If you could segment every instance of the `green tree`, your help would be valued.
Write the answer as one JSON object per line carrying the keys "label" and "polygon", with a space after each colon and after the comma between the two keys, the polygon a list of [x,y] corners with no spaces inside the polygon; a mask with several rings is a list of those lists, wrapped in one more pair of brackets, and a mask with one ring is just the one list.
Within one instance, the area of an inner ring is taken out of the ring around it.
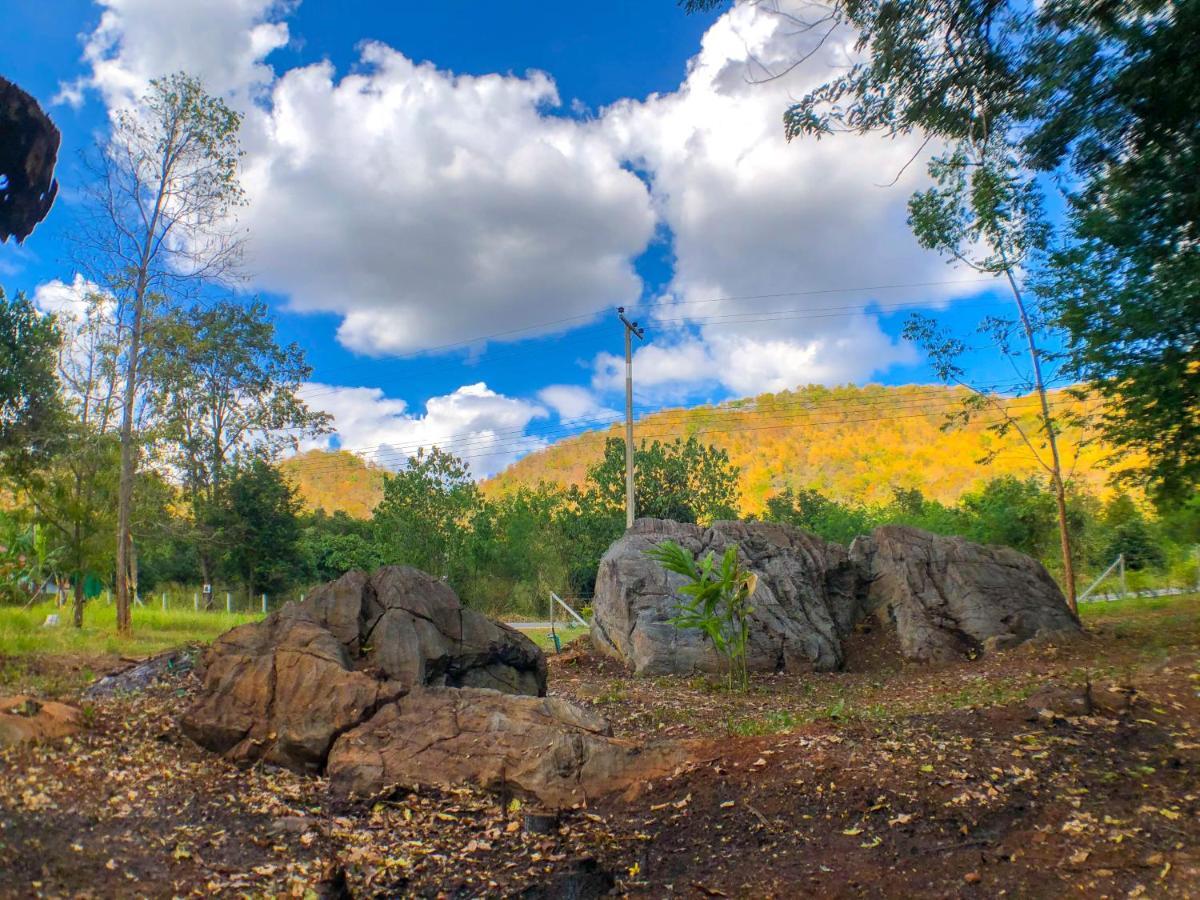
{"label": "green tree", "polygon": [[1107,536],[1100,561],[1105,565],[1119,555],[1124,555],[1126,566],[1133,571],[1148,568],[1162,569],[1167,560],[1159,536],[1147,521],[1145,516],[1130,496],[1123,493],[1115,496],[1105,504],[1102,516],[1102,524]]}
{"label": "green tree", "polygon": [[10,300],[0,286],[0,458],[8,469],[27,468],[46,452],[54,437],[51,420],[57,420],[59,408],[59,388],[55,371],[61,333],[53,317],[40,314],[21,292]]}
{"label": "green tree", "polygon": [[826,497],[815,490],[803,489],[797,491],[787,488],[783,492],[768,499],[764,519],[792,525],[831,541],[847,545],[857,536],[868,533],[875,525],[870,510],[858,504],[842,503]]}
{"label": "green tree", "polygon": [[[685,441],[679,438],[667,443],[656,440],[648,445],[644,440],[634,453],[636,509],[640,517],[671,519],[682,522],[708,524],[717,519],[734,518],[736,514],[738,470],[731,464],[726,450],[701,443],[694,435]],[[603,460],[588,470],[587,483],[601,504],[612,510],[623,510],[625,505],[625,478],[624,440],[610,437],[606,442]]]}
{"label": "green tree", "polygon": [[450,453],[435,447],[429,451],[421,449],[399,472],[385,476],[382,499],[375,510],[373,519],[376,541],[381,557],[389,563],[410,565],[434,575],[454,580],[464,570],[467,529],[481,502],[477,487],[471,478],[467,465]]}
{"label": "green tree", "polygon": [[1200,235],[1200,91],[1200,4],[1192,0],[1137,0],[1125,3],[1095,3],[1088,0],[1053,0],[1041,5],[1028,55],[1026,80],[1035,112],[1024,145],[1030,167],[1044,171],[1065,170],[1070,189],[1066,231],[1035,287],[1057,310],[1079,372],[1107,401],[1100,423],[1104,437],[1145,463],[1127,472],[1157,492],[1160,499],[1185,498],[1200,482],[1200,253],[1196,248]]}
{"label": "green tree", "polygon": [[97,432],[78,420],[66,420],[62,426],[61,442],[53,456],[21,481],[22,493],[33,508],[36,520],[55,549],[58,564],[68,574],[73,586],[73,624],[81,628],[88,585],[99,586],[111,570],[114,556],[111,539],[119,474],[119,447],[115,434]]}
{"label": "green tree", "polygon": [[[1031,437],[1026,441],[1039,463],[1047,469],[1057,505],[1067,600],[1075,608],[1073,566],[1066,506],[1066,486],[1057,444],[1058,424],[1047,397],[1043,330],[1027,305],[1018,279],[1023,266],[1045,247],[1050,233],[1043,212],[1042,185],[1025,165],[1018,134],[1031,112],[1022,78],[1030,15],[1026,9],[990,0],[912,0],[904,5],[882,0],[838,4],[829,13],[829,22],[851,27],[858,33],[856,48],[866,59],[807,94],[784,113],[786,138],[820,137],[839,132],[903,135],[916,131],[947,146],[927,164],[933,185],[910,199],[908,221],[919,243],[977,271],[1004,277],[1011,290],[1017,313],[1015,321],[991,320],[984,326],[1003,343],[1012,330],[1023,336],[1029,360],[1028,382],[1040,402],[1040,436],[1047,453],[1040,453]],[[916,321],[905,335],[927,347],[942,378],[971,388],[978,400],[964,406],[964,416],[980,411],[980,399],[1010,427],[1021,430],[1021,423],[987,391],[970,384],[946,353],[953,344],[932,338],[927,322]]]}
{"label": "green tree", "polygon": [[231,575],[242,582],[249,598],[260,592],[277,593],[290,584],[299,564],[300,504],[293,487],[276,468],[264,459],[257,457],[235,466],[217,516],[217,525],[232,539],[224,554],[224,563]]}
{"label": "green tree", "polygon": [[298,395],[311,370],[297,344],[281,347],[276,340],[275,327],[266,305],[257,300],[247,304],[226,300],[174,312],[162,317],[146,344],[152,358],[149,403],[154,410],[159,440],[167,446],[167,460],[180,475],[183,494],[190,513],[191,536],[196,545],[203,583],[211,583],[216,559],[232,539],[217,527],[227,471],[240,456],[251,455],[273,460],[284,447],[295,447],[301,437],[328,431],[329,415],[311,411]]}
{"label": "green tree", "polygon": [[340,510],[332,515],[319,510],[303,521],[299,547],[305,578],[310,581],[323,582],[333,580],[352,570],[372,571],[382,564],[378,548],[372,538],[371,522],[353,518]]}
{"label": "green tree", "polygon": [[121,410],[120,427],[121,462],[116,531],[116,598],[118,630],[125,635],[132,631],[130,590],[134,493],[142,438],[138,424],[145,374],[142,367],[147,328],[158,307],[205,284],[228,277],[240,261],[243,239],[232,217],[243,197],[238,181],[240,116],[220,99],[207,94],[199,81],[181,72],[154,80],[139,104],[115,114],[109,139],[88,158],[94,178],[84,186],[86,214],[75,232],[82,266],[113,300],[120,327]]}

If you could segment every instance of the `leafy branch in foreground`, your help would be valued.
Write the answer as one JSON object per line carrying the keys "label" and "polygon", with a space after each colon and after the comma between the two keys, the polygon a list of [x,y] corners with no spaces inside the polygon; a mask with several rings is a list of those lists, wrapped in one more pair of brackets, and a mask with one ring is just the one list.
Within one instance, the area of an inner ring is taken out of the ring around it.
{"label": "leafy branch in foreground", "polygon": [[678,615],[669,620],[675,627],[700,630],[710,639],[717,650],[727,661],[730,689],[748,690],[747,649],[750,615],[754,610],[748,603],[757,586],[757,576],[743,569],[738,562],[738,549],[736,545],[728,547],[718,567],[713,551],[698,562],[689,550],[672,541],[667,541],[646,551],[646,555],[658,562],[667,570],[690,580],[677,590],[682,597],[677,606]]}

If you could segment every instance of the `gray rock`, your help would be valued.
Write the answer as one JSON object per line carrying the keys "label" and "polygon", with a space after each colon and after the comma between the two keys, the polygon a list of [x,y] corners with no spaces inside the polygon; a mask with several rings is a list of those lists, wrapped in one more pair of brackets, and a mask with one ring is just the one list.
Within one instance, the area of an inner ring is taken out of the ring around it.
{"label": "gray rock", "polygon": [[945,661],[1013,646],[1035,638],[1057,640],[1075,637],[1081,630],[1056,583],[1039,562],[1011,548],[976,544],[962,538],[940,536],[907,526],[886,526],[855,540],[849,554],[867,582],[867,606],[881,621],[895,625],[904,657],[921,661]]}
{"label": "gray rock", "polygon": [[628,662],[639,675],[723,671],[725,663],[705,636],[693,629],[680,629],[670,623],[679,601],[675,592],[685,581],[645,555],[645,551],[666,540],[675,541],[701,557],[712,550],[719,558],[731,544],[737,544],[742,563],[759,576],[753,599],[747,660],[750,671],[803,671],[840,669],[844,661],[841,642],[861,613],[856,574],[845,548],[785,525],[771,523],[719,521],[709,528],[657,519],[641,519],[607,551],[600,564],[594,600],[593,644],[601,651]]}

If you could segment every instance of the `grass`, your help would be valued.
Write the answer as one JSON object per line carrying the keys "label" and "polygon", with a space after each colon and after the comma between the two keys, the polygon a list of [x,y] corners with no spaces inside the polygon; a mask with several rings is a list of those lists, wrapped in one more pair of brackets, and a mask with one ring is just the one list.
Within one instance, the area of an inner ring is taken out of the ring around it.
{"label": "grass", "polygon": [[[165,612],[156,606],[135,607],[133,611],[133,637],[123,638],[116,633],[115,606],[94,600],[85,607],[83,628],[77,630],[71,623],[70,606],[59,608],[51,601],[28,608],[0,607],[0,656],[14,657],[40,655],[107,656],[142,657],[188,643],[208,643],[233,626],[260,619],[260,614],[212,612],[172,609]],[[59,626],[44,627],[47,616],[57,613],[60,618]]]}
{"label": "grass", "polygon": [[[544,650],[549,651],[554,650],[551,631],[547,629],[523,629],[522,631]],[[581,626],[564,627],[556,626],[555,631],[564,647],[571,641],[583,635],[588,633],[588,629]]]}

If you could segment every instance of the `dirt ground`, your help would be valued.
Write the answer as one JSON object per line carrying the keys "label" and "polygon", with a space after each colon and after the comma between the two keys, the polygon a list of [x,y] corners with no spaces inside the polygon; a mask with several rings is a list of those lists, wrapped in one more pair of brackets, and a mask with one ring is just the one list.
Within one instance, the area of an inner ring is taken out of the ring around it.
{"label": "dirt ground", "polygon": [[[175,723],[196,685],[192,675],[141,694],[86,706],[87,729],[71,741],[0,752],[0,896],[588,897],[602,895],[710,897],[1181,897],[1200,896],[1200,599],[1193,598],[1089,616],[1087,637],[1066,647],[1028,646],[987,658],[934,668],[907,665],[868,634],[854,640],[846,673],[758,677],[747,695],[731,694],[710,678],[631,679],[611,662],[569,651],[551,660],[551,692],[594,707],[609,718],[617,735],[696,741],[696,765],[628,795],[564,813],[547,835],[526,829],[528,808],[471,790],[395,792],[362,804],[332,804],[322,780],[264,767],[238,769],[188,743]],[[0,660],[8,688],[55,684],[70,698],[79,660]],[[87,672],[104,671],[104,660],[87,660]]]}

